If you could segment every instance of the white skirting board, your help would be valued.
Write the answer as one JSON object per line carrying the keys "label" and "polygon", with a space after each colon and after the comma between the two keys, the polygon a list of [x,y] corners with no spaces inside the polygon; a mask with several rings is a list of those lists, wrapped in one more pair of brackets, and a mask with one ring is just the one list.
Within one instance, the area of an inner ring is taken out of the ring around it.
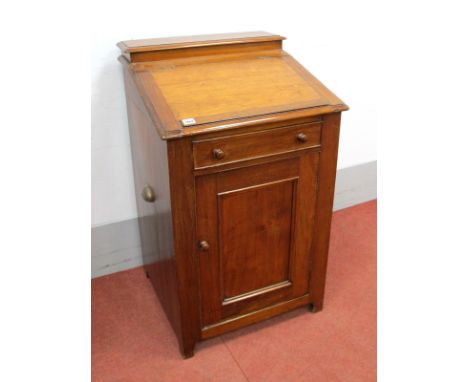
{"label": "white skirting board", "polygon": [[[98,277],[133,268],[143,265],[139,236],[138,219],[133,219],[92,228],[92,278]],[[377,198],[377,161],[367,163],[338,170],[336,181],[334,203],[334,210],[338,210],[368,201]]]}
{"label": "white skirting board", "polygon": [[377,198],[377,162],[375,161],[338,170],[336,178],[334,201],[334,211],[372,200]]}

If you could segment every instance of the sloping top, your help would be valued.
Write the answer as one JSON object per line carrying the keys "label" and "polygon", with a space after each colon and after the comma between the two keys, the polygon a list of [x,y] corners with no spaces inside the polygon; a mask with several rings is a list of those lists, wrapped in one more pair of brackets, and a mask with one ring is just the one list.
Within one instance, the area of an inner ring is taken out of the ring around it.
{"label": "sloping top", "polygon": [[128,68],[134,79],[141,96],[162,137],[166,139],[188,135],[201,134],[205,132],[263,122],[292,119],[298,113],[303,117],[347,110],[347,106],[288,54],[281,49],[280,45],[275,49],[257,49],[225,53],[182,56],[176,55],[169,59],[130,63]]}
{"label": "sloping top", "polygon": [[329,104],[327,100],[294,69],[283,56],[255,56],[227,61],[210,62],[203,61],[190,64],[185,64],[181,62],[177,65],[171,63],[154,65],[148,69],[177,120],[195,119],[194,124],[200,124],[220,121],[234,118],[245,117]]}

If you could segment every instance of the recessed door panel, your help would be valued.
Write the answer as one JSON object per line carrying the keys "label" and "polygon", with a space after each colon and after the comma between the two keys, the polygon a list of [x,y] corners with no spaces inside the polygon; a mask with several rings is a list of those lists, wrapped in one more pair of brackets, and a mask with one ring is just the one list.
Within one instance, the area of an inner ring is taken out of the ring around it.
{"label": "recessed door panel", "polygon": [[223,299],[223,304],[233,302],[240,298],[245,298],[246,294],[259,292],[258,290],[289,282],[291,239],[293,224],[295,186],[296,178],[283,180],[218,194],[219,232],[219,254],[221,262],[221,272]]}

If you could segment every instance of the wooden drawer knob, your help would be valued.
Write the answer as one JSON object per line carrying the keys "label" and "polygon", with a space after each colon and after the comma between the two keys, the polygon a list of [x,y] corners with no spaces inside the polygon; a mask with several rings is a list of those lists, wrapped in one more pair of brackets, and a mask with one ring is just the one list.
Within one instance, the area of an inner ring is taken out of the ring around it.
{"label": "wooden drawer knob", "polygon": [[210,247],[208,242],[204,240],[199,242],[199,248],[204,251],[207,251]]}
{"label": "wooden drawer knob", "polygon": [[301,143],[305,143],[307,140],[307,135],[303,133],[298,133],[296,137],[299,142]]}
{"label": "wooden drawer knob", "polygon": [[216,159],[220,159],[224,158],[225,154],[223,150],[216,148],[217,149],[213,149],[213,157]]}
{"label": "wooden drawer knob", "polygon": [[156,196],[154,191],[149,185],[145,185],[142,192],[142,196],[145,201],[149,203],[153,203],[156,199]]}

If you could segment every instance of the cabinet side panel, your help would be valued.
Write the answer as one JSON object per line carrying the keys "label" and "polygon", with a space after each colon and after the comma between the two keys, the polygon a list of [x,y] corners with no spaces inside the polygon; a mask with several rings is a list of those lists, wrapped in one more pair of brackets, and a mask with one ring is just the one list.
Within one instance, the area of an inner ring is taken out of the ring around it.
{"label": "cabinet side panel", "polygon": [[[172,213],[169,186],[169,172],[166,141],[161,140],[154,125],[145,108],[130,73],[124,64],[124,71],[129,127],[132,153],[136,200],[139,218],[139,225],[143,260],[147,274],[159,298],[161,304],[176,334],[180,338],[180,308],[177,291],[177,283],[173,242]],[[143,200],[142,191],[145,186],[150,186],[154,191],[156,199],[153,203]]]}
{"label": "cabinet side panel", "polygon": [[324,116],[324,122],[322,132],[322,151],[320,155],[316,214],[315,215],[314,240],[312,250],[310,284],[310,298],[315,310],[321,310],[323,305],[329,245],[331,223],[335,183],[338,149],[341,113],[335,113]]}

